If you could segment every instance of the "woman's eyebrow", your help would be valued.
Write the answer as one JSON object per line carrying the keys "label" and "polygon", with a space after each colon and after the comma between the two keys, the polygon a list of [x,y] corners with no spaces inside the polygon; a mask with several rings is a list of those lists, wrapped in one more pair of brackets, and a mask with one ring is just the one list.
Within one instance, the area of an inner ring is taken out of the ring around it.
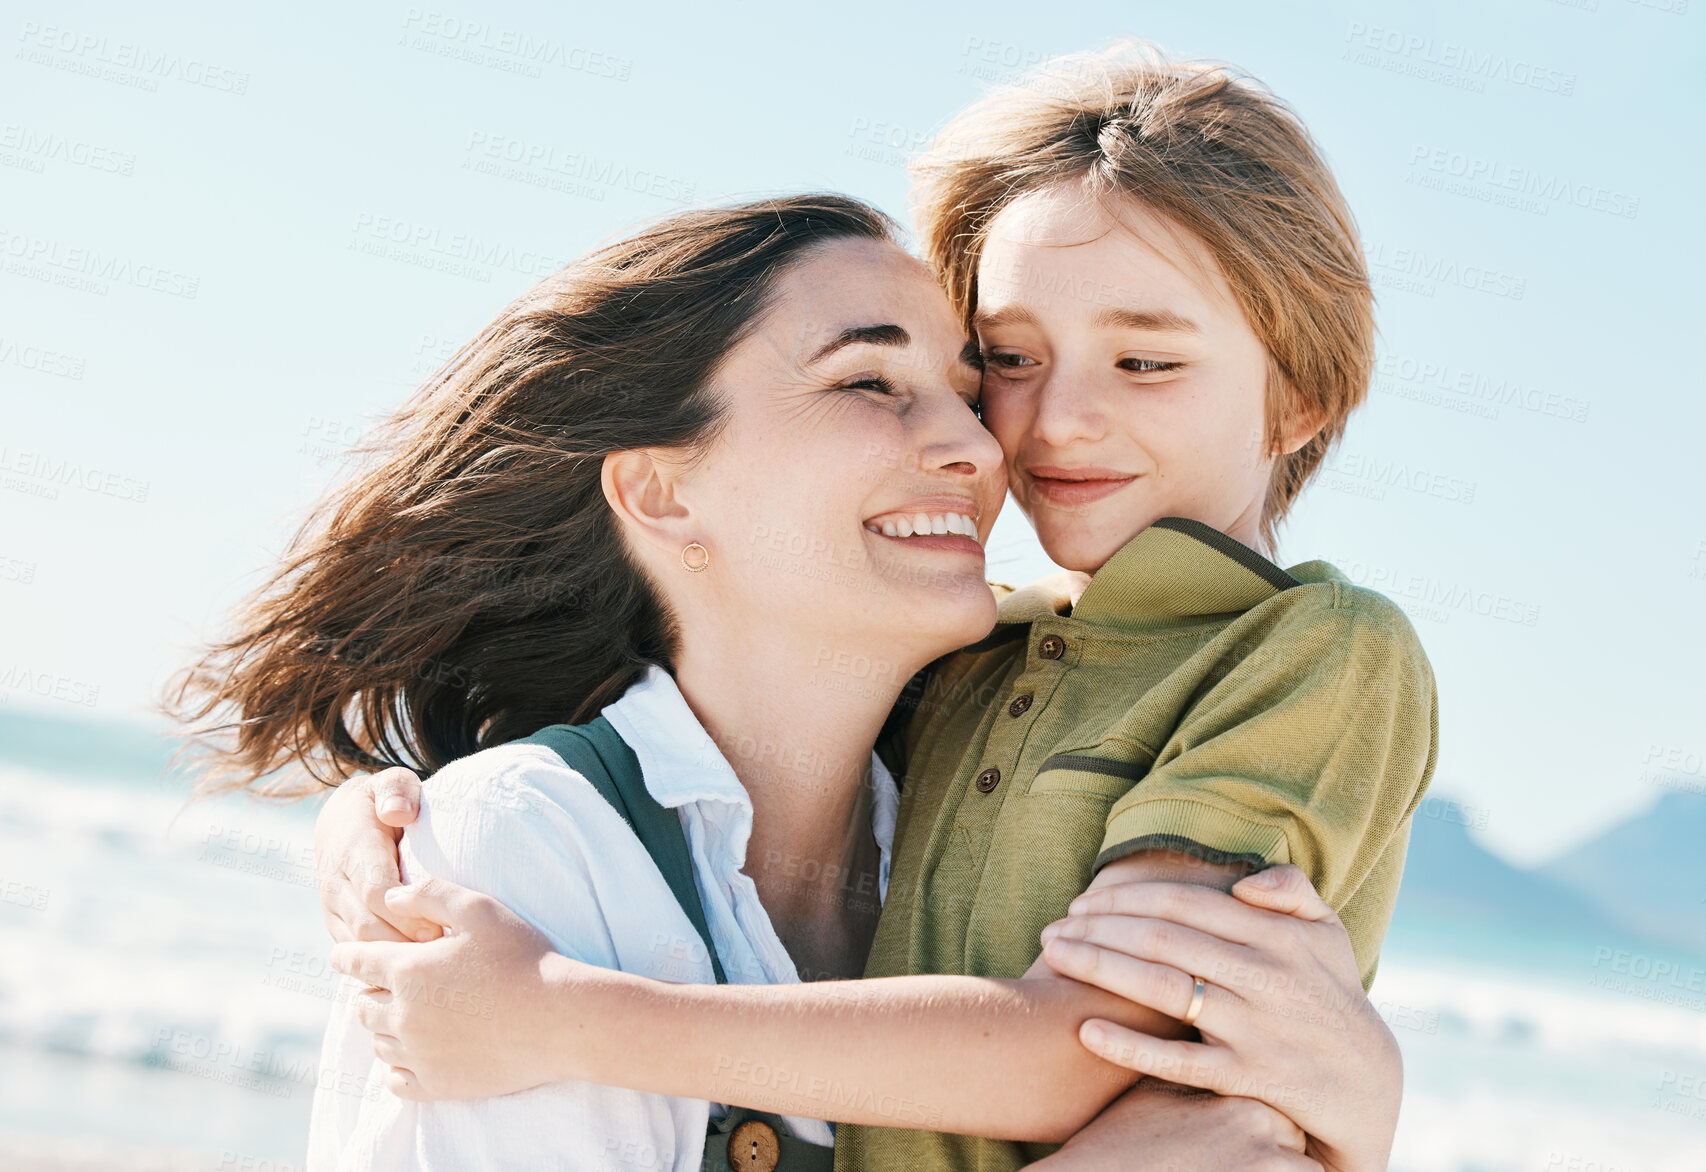
{"label": "woman's eyebrow", "polygon": [[890,346],[906,346],[911,340],[909,332],[897,324],[879,324],[845,328],[808,358],[806,363],[815,364],[848,345],[863,344]]}

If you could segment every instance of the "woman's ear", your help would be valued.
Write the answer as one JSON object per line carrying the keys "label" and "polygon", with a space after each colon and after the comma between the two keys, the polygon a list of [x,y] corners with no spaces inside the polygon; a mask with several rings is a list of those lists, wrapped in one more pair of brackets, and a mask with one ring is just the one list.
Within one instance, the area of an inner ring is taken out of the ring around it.
{"label": "woman's ear", "polygon": [[693,519],[691,513],[678,494],[679,480],[676,467],[652,449],[638,449],[611,453],[605,456],[601,472],[601,484],[606,500],[631,538],[651,546],[672,559],[678,555],[682,547],[697,539],[688,531]]}

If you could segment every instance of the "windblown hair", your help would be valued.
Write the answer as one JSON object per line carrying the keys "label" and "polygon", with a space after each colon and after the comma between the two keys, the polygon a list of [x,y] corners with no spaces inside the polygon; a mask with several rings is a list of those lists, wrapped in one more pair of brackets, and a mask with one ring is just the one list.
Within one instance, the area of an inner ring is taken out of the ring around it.
{"label": "windblown hair", "polygon": [[977,305],[977,272],[986,235],[995,216],[1017,198],[1063,181],[1082,180],[1094,195],[1129,197],[1191,232],[1206,246],[1269,356],[1266,416],[1267,443],[1276,446],[1293,419],[1319,411],[1325,424],[1305,446],[1277,461],[1261,517],[1262,540],[1272,551],[1278,525],[1343,431],[1350,412],[1365,399],[1374,363],[1373,295],[1353,216],[1309,133],[1293,111],[1259,82],[1222,65],[1172,61],[1144,42],[1127,40],[1104,52],[1063,57],[1044,64],[1023,83],[996,91],[952,120],[913,165],[915,210],[925,254],[969,328]]}
{"label": "windblown hair", "polygon": [[762,318],[779,276],[816,244],[842,238],[896,240],[897,226],[874,208],[838,195],[805,195],[676,214],[575,262],[518,298],[455,355],[375,434],[365,467],[314,510],[271,577],[236,614],[234,634],[210,646],[168,686],[165,708],[184,724],[204,791],[251,788],[276,796],[303,796],[358,772],[403,763],[426,772],[485,747],[527,736],[552,722],[589,720],[654,664],[669,668],[676,644],[672,618],[627,550],[600,483],[604,455],[641,448],[678,449],[690,459],[714,440],[723,409],[710,384],[720,361]]}

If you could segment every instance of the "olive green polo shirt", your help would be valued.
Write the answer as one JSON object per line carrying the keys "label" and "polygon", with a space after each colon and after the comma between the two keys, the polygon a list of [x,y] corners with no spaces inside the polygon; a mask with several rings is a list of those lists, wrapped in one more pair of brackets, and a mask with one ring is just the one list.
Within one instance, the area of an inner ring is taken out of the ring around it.
{"label": "olive green polo shirt", "polygon": [[[940,661],[909,691],[916,709],[883,746],[903,781],[889,887],[866,976],[935,973],[1017,978],[1040,955],[1040,933],[1109,861],[1152,847],[1189,850],[1221,863],[1299,864],[1347,927],[1366,986],[1371,982],[1401,876],[1410,820],[1434,771],[1438,709],[1432,670],[1407,618],[1395,604],[1317,560],[1284,570],[1235,540],[1199,522],[1166,517],[1134,537],[1094,575],[1075,606],[1042,585],[1006,593],[992,636]],[[842,1126],[837,1135],[837,1169],[1017,1169],[1053,1151],[1053,1147],[907,1130]]]}

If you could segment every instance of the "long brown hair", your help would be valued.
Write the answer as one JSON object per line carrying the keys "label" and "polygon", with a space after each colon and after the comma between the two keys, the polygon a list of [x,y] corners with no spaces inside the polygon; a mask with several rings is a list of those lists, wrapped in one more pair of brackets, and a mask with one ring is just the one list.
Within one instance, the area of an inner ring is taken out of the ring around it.
{"label": "long brown hair", "polygon": [[[805,195],[676,214],[573,263],[517,299],[423,386],[366,446],[367,466],[315,508],[268,581],[240,608],[231,637],[210,646],[169,684],[165,708],[189,727],[190,748],[205,791],[251,787],[276,796],[302,796],[361,771],[401,763],[429,772],[478,749],[529,735],[547,723],[589,719],[633,684],[649,663],[669,668],[676,640],[670,615],[626,550],[600,484],[604,455],[653,446],[699,453],[714,436],[722,409],[708,385],[719,361],[760,320],[778,276],[814,245],[837,238],[897,239],[896,225],[879,211],[845,196]],[[262,778],[292,764],[294,776]]]}

